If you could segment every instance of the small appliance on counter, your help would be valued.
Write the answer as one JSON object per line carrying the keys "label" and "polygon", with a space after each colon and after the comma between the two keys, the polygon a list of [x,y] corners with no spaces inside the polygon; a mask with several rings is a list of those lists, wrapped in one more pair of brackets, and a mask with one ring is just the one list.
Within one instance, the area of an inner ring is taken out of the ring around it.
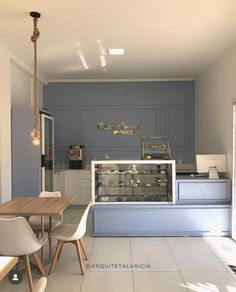
{"label": "small appliance on counter", "polygon": [[86,163],[85,156],[85,146],[83,145],[70,145],[69,162],[69,168],[72,169],[81,169],[85,168],[85,161]]}

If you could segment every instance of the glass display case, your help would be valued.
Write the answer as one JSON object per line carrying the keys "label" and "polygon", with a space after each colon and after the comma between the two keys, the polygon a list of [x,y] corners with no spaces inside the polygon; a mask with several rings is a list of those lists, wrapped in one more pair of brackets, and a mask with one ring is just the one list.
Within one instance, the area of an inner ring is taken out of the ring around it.
{"label": "glass display case", "polygon": [[145,137],[141,139],[142,155],[141,159],[165,159],[163,160],[171,159],[170,154],[170,150],[169,141],[167,137],[149,137],[145,138]]}
{"label": "glass display case", "polygon": [[111,160],[105,161],[92,161],[92,194],[96,203],[175,203],[175,161],[171,160],[153,160],[149,161],[139,160],[134,160],[130,161],[126,160]]}

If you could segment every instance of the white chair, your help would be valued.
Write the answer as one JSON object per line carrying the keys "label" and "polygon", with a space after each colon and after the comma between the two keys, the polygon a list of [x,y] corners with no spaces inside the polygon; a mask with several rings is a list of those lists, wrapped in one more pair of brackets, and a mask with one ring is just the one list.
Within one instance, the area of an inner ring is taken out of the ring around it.
{"label": "white chair", "polygon": [[[60,216],[52,216],[51,221],[51,231],[50,228],[49,218],[47,215],[44,219],[44,229],[48,234],[49,243],[49,247],[51,250],[51,241],[50,232],[56,227],[62,223],[63,219],[63,214],[58,215]],[[37,232],[41,231],[41,217],[39,216],[31,216],[29,220],[29,222],[32,228],[35,232]],[[40,193],[39,197],[61,197],[61,193],[59,191],[53,192],[47,192],[45,191]]]}
{"label": "white chair", "polygon": [[70,242],[74,244],[75,244],[79,260],[82,275],[84,275],[85,271],[82,258],[80,247],[81,244],[81,246],[86,259],[87,261],[88,257],[88,256],[83,238],[84,235],[86,231],[86,226],[87,218],[90,208],[94,203],[91,201],[86,208],[79,223],[80,224],[63,224],[54,229],[54,230],[51,235],[51,237],[58,240],[57,246],[54,255],[52,263],[50,268],[49,275],[54,271],[55,267],[55,265],[60,256],[62,249],[63,245]]}
{"label": "white chair", "polygon": [[29,224],[25,218],[21,217],[14,217],[16,218],[6,219],[0,218],[0,254],[7,256],[15,256],[22,257],[24,260],[28,278],[29,288],[31,292],[34,291],[31,271],[29,259],[29,255],[33,255],[37,265],[42,275],[45,276],[46,274],[44,268],[38,255],[37,251],[40,250],[44,243],[44,241],[40,242],[37,240]]}
{"label": "white chair", "polygon": [[[45,277],[41,277],[37,282],[35,286],[34,287],[34,292],[44,292],[47,284],[47,278]],[[26,292],[29,292],[29,289],[27,289]]]}
{"label": "white chair", "polygon": [[[29,220],[29,222],[33,230],[41,230],[41,217],[39,216],[31,216]],[[56,227],[62,223],[63,219],[63,214],[62,214],[58,216],[52,216],[52,229]],[[61,197],[61,193],[59,191],[53,192],[48,192],[44,191],[39,194],[39,197]],[[44,220],[44,224],[45,230],[48,230],[49,228],[49,218],[47,215]]]}

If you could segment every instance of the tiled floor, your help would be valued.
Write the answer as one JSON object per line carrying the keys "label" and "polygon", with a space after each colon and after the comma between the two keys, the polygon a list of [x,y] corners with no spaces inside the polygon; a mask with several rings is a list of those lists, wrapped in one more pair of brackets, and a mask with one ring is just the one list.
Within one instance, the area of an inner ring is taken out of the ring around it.
{"label": "tiled floor", "polygon": [[[60,259],[57,264],[55,271],[48,279],[47,292],[157,292],[199,291],[204,292],[231,292],[236,291],[236,277],[227,265],[236,265],[236,244],[229,238],[225,238],[207,237],[203,238],[195,237],[182,237],[116,238],[95,238],[91,237],[91,217],[89,217],[87,234],[86,236],[90,257],[89,261],[85,263],[87,267],[87,271],[85,277],[81,276],[80,271],[79,264],[74,246],[70,244],[65,245]],[[0,291],[7,292],[14,292],[25,291],[27,287],[27,280],[25,275],[22,283],[16,286],[11,285],[6,278],[0,283]],[[78,222],[82,211],[75,208],[70,208],[65,214],[64,218],[66,222]],[[36,281],[40,276],[37,270],[33,269],[33,276]],[[48,271],[49,267],[47,264],[46,268]]]}

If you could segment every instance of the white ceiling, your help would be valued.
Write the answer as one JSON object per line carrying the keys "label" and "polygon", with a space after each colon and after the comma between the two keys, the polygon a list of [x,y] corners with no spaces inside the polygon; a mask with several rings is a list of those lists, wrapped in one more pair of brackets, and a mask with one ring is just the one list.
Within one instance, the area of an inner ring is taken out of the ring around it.
{"label": "white ceiling", "polygon": [[[194,78],[207,65],[211,62],[236,39],[236,0],[122,0],[118,1],[104,0],[97,1],[81,0],[69,0],[65,1],[51,0],[44,1],[16,0],[0,0],[0,40],[16,53],[30,63],[32,63],[33,48],[30,39],[33,28],[32,18],[27,14],[31,11],[39,11],[42,15],[39,21],[39,29],[41,33],[39,41],[39,65],[41,74],[48,80],[63,79],[139,79],[172,78]],[[125,56],[111,56],[107,55],[108,48],[121,48],[125,49]],[[106,68],[102,68],[100,57],[105,54]],[[80,57],[85,59],[88,69],[84,68]]]}

